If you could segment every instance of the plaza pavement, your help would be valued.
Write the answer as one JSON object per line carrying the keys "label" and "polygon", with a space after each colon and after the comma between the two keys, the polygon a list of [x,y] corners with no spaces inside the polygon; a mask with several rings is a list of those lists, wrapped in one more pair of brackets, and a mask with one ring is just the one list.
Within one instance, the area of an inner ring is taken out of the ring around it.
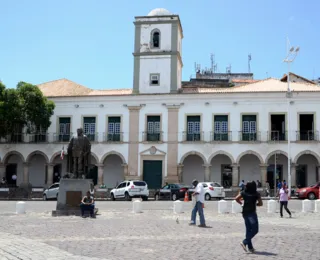
{"label": "plaza pavement", "polygon": [[143,202],[143,213],[137,214],[132,213],[132,202],[96,202],[100,215],[95,219],[84,219],[77,217],[51,217],[51,211],[55,208],[56,202],[28,201],[25,215],[15,215],[15,201],[0,201],[0,260],[5,259],[59,260],[66,259],[74,260],[101,259],[122,260],[131,259],[166,259],[170,260],[181,259],[215,259],[219,260],[230,259],[315,259],[320,259],[320,213],[301,213],[301,201],[291,200],[289,206],[293,213],[293,218],[289,219],[286,214],[283,219],[279,218],[279,214],[267,214],[267,200],[263,208],[259,208],[260,232],[254,240],[254,245],[257,250],[257,254],[246,254],[238,243],[243,239],[245,230],[241,214],[232,214],[218,215],[217,210],[217,201],[205,202],[205,213],[207,224],[213,228],[204,229],[188,226],[192,206],[190,202],[185,204],[185,213],[177,215],[173,213],[171,201],[157,201]]}

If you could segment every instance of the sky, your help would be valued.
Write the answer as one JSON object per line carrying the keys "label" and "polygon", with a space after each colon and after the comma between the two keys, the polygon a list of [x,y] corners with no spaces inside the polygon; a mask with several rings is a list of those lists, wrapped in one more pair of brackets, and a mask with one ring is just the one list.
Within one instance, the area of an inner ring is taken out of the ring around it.
{"label": "sky", "polygon": [[287,65],[282,61],[286,56],[286,40],[288,36],[292,46],[300,46],[300,52],[291,67],[292,72],[311,79],[320,77],[320,31],[319,0],[240,0],[200,0],[196,1],[168,0],[113,0],[56,0],[52,1],[34,0],[0,0],[0,80],[9,88],[13,88],[21,81],[37,84],[62,78],[66,78],[92,89],[113,89],[132,88],[133,78],[134,16],[146,16],[153,8],[164,8],[180,16],[184,35],[182,46],[183,72],[182,79],[186,81],[195,76],[195,63],[201,64],[201,68],[210,67],[210,54],[214,53],[219,72],[225,72],[230,63],[232,72],[248,72],[248,54],[251,54],[251,71],[256,79],[271,77],[280,78],[287,70]]}

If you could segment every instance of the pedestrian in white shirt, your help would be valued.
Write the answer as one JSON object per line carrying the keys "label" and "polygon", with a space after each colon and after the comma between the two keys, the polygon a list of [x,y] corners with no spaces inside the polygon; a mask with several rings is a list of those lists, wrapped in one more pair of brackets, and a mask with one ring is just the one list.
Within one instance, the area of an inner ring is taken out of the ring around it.
{"label": "pedestrian in white shirt", "polygon": [[195,188],[195,191],[192,195],[196,201],[196,202],[192,211],[191,217],[191,221],[190,225],[196,225],[196,216],[197,212],[199,213],[200,223],[199,227],[206,227],[204,215],[203,211],[204,201],[205,200],[204,193],[204,189],[202,184],[197,181],[199,180],[193,180],[192,184]]}

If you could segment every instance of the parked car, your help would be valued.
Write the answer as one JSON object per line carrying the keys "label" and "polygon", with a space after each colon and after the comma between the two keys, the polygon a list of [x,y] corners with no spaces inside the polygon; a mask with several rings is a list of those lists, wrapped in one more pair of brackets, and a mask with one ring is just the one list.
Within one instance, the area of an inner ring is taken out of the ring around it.
{"label": "parked car", "polygon": [[[204,189],[205,196],[205,200],[211,200],[211,198],[221,199],[225,198],[225,192],[223,186],[219,185],[221,184],[217,182],[199,182],[203,185]],[[190,189],[189,190],[190,195],[194,192],[194,188]]]}
{"label": "parked car", "polygon": [[55,183],[53,184],[48,188],[44,190],[43,195],[43,200],[54,199],[58,199],[59,187],[59,183]]}
{"label": "parked car", "polygon": [[122,199],[124,199],[128,201],[132,198],[141,198],[144,200],[148,200],[149,192],[147,183],[145,181],[135,180],[132,180],[128,181],[124,181],[120,183],[117,187],[111,190],[110,195],[111,200]]}
{"label": "parked car", "polygon": [[185,194],[188,190],[188,189],[192,187],[182,184],[177,183],[175,184],[167,184],[163,187],[155,192],[155,200],[165,199],[170,200],[174,200],[172,201],[178,200],[182,198],[184,198]]}
{"label": "parked car", "polygon": [[317,183],[312,185],[311,185],[308,187],[301,188],[296,190],[296,196],[300,199],[307,199],[311,200],[320,199],[319,196],[320,182]]}

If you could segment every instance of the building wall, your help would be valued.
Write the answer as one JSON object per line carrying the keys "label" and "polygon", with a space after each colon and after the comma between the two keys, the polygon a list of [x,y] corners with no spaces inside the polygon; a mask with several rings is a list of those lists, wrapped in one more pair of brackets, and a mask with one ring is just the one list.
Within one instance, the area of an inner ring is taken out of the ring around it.
{"label": "building wall", "polygon": [[[172,47],[171,44],[171,31],[172,25],[168,23],[169,24],[155,24],[143,25],[141,29],[140,48],[140,52],[149,52],[170,51]],[[150,48],[150,44],[152,40],[151,36],[151,32],[155,29],[156,29],[160,31],[160,49],[152,48]]]}

